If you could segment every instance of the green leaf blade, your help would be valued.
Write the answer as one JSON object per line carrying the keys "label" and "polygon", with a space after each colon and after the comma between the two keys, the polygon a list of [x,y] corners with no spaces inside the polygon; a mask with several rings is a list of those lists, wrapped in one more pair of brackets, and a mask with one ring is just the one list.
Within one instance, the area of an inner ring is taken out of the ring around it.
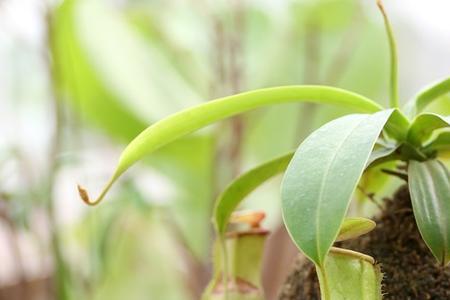
{"label": "green leaf blade", "polygon": [[432,113],[424,113],[417,116],[411,125],[407,135],[407,139],[411,144],[416,146],[420,146],[429,139],[434,130],[450,126],[450,118],[448,115],[447,117],[439,115]]}
{"label": "green leaf blade", "polygon": [[409,181],[409,187],[414,213],[419,230],[424,240],[437,260],[446,265],[450,260],[450,172],[439,160],[430,160],[425,162],[410,161],[408,169]]}
{"label": "green leaf blade", "polygon": [[435,100],[444,95],[450,92],[450,78],[446,78],[430,86],[419,92],[414,101],[415,105],[416,113],[420,113],[430,104]]}
{"label": "green leaf blade", "polygon": [[284,220],[291,237],[300,249],[314,262],[318,265],[322,265],[325,257],[332,244],[335,240],[345,216],[352,195],[365,167],[375,143],[381,131],[392,114],[393,110],[387,110],[371,115],[349,115],[333,121],[325,125],[312,134],[300,145],[285,174],[282,185],[282,207]]}
{"label": "green leaf blade", "polygon": [[224,191],[217,199],[214,215],[214,221],[216,228],[220,234],[224,234],[230,217],[232,213],[245,197],[263,183],[274,176],[283,172],[287,167],[294,153],[292,152],[264,163],[252,169],[235,179]]}
{"label": "green leaf blade", "polygon": [[425,147],[425,151],[446,151],[450,150],[450,130],[439,133],[439,135],[428,144]]}
{"label": "green leaf blade", "polygon": [[124,150],[114,173],[98,198],[92,203],[85,192],[83,199],[86,203],[93,205],[99,203],[117,178],[136,162],[145,156],[177,139],[213,123],[254,109],[270,105],[294,102],[309,102],[338,105],[350,108],[360,112],[375,112],[381,109],[379,105],[371,100],[357,94],[340,89],[323,86],[288,86],[262,89],[239,94],[214,100],[191,108],[172,115],[152,125],[138,135]]}

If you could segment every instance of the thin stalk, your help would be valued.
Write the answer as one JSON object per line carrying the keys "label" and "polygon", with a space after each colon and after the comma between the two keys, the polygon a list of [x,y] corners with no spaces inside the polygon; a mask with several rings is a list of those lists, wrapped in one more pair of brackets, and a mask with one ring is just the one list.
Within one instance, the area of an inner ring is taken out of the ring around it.
{"label": "thin stalk", "polygon": [[50,229],[51,245],[55,269],[54,279],[56,284],[56,296],[58,300],[65,300],[69,299],[69,291],[67,285],[67,281],[69,278],[69,271],[64,258],[59,235],[57,228],[56,216],[55,212],[53,195],[53,186],[55,182],[60,165],[57,157],[61,151],[62,147],[63,125],[64,119],[61,105],[58,99],[58,90],[56,86],[57,75],[56,69],[53,65],[47,51],[51,48],[51,30],[52,18],[50,5],[48,5],[45,17],[47,29],[47,34],[46,38],[47,46],[47,50],[44,54],[44,59],[47,65],[48,75],[51,88],[51,98],[53,106],[54,120],[54,134],[51,143],[49,156],[50,164],[47,177],[46,195],[48,195],[46,206],[46,210],[48,217]]}
{"label": "thin stalk", "polygon": [[393,31],[388,17],[381,0],[377,0],[377,4],[382,14],[387,35],[389,44],[390,56],[390,107],[395,108],[399,108],[398,85],[398,67],[397,48],[395,39]]}
{"label": "thin stalk", "polygon": [[326,272],[325,268],[322,266],[318,266],[317,264],[316,269],[319,274],[319,278],[322,279],[320,283],[320,288],[321,296],[322,300],[331,300],[330,289]]}

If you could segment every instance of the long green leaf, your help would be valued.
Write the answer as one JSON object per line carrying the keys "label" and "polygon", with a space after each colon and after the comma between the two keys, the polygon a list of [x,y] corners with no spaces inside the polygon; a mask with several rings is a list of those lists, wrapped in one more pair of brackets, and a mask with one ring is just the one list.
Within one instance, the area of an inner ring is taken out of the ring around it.
{"label": "long green leaf", "polygon": [[446,117],[439,115],[431,113],[424,113],[417,116],[413,122],[408,132],[407,139],[411,144],[416,146],[420,146],[429,139],[434,130],[450,126],[450,117],[448,116]]}
{"label": "long green leaf", "polygon": [[177,139],[213,123],[232,116],[264,106],[293,102],[312,102],[324,104],[334,104],[348,107],[358,111],[369,112],[377,112],[382,108],[371,100],[357,94],[340,89],[322,86],[285,86],[252,91],[222,98],[199,105],[172,115],[160,121],[149,127],[140,134],[126,147],[121,156],[115,171],[100,195],[95,201],[91,202],[86,191],[79,186],[80,195],[87,204],[95,204],[100,202],[117,178],[136,162],[146,155],[160,148]]}
{"label": "long green leaf", "polygon": [[445,265],[450,261],[450,172],[439,160],[430,160],[425,162],[410,161],[408,170],[409,180],[409,188],[411,196],[415,218],[420,232],[424,240],[438,261]]}
{"label": "long green leaf", "polygon": [[220,234],[224,234],[226,230],[226,226],[232,213],[245,197],[267,180],[285,171],[294,153],[292,152],[264,163],[254,168],[243,174],[233,181],[224,191],[217,200],[214,215],[214,221],[217,229]]}
{"label": "long green leaf", "polygon": [[435,83],[421,91],[415,96],[413,102],[415,106],[416,113],[420,113],[430,104],[435,100],[444,95],[450,92],[450,77]]}
{"label": "long green leaf", "polygon": [[360,114],[346,116],[328,123],[317,130],[312,134],[300,145],[285,174],[282,186],[282,206],[284,220],[291,237],[299,248],[314,262],[318,265],[322,265],[325,257],[336,238],[346,213],[352,195],[367,163],[377,138],[394,110],[386,110],[372,115],[364,115]]}
{"label": "long green leaf", "polygon": [[323,268],[317,268],[321,292],[321,298],[324,300],[382,300],[382,292],[381,288],[382,274],[379,265],[375,264],[374,260],[372,257],[353,251],[337,248],[333,248],[327,256],[327,259]]}
{"label": "long green leaf", "polygon": [[67,0],[55,9],[51,22],[50,33],[51,53],[56,75],[55,79],[63,99],[69,101],[73,108],[82,113],[82,117],[100,127],[110,135],[123,141],[128,142],[137,134],[147,127],[148,123],[143,120],[131,111],[107,86],[97,72],[81,44],[76,25],[76,13],[79,1]]}

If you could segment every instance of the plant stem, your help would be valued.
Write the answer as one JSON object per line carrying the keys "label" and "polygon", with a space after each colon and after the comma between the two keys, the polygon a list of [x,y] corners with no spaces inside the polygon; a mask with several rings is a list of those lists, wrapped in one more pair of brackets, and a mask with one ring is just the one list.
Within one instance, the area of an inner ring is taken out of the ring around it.
{"label": "plant stem", "polygon": [[322,300],[332,300],[331,298],[329,289],[330,289],[328,282],[326,271],[324,267],[316,265],[316,269],[318,274],[320,284],[320,288],[321,296]]}
{"label": "plant stem", "polygon": [[[57,71],[53,64],[47,52],[43,56],[47,67],[51,90],[51,99],[53,106],[53,111],[55,120],[54,129],[54,135],[51,142],[49,155],[50,163],[47,180],[46,193],[48,197],[46,204],[46,210],[49,220],[51,243],[51,247],[53,254],[53,258],[55,270],[54,279],[56,283],[56,298],[59,300],[65,300],[69,299],[69,293],[67,283],[69,276],[69,271],[65,261],[61,247],[57,225],[54,205],[53,188],[60,164],[57,156],[61,153],[62,144],[63,114],[61,105],[58,99],[58,90],[56,86],[57,78]],[[51,29],[52,19],[50,3],[48,5],[45,14],[45,18],[47,29],[47,34],[46,38],[47,50],[51,49]]]}
{"label": "plant stem", "polygon": [[387,35],[389,44],[390,56],[390,107],[395,108],[399,108],[398,91],[398,67],[397,48],[395,39],[393,31],[389,20],[381,0],[377,0],[377,4],[382,14]]}

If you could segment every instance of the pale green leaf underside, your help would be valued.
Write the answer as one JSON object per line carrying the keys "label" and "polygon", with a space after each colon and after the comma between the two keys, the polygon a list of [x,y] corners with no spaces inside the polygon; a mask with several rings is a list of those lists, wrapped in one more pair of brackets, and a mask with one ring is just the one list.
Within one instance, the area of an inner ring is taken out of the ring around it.
{"label": "pale green leaf underside", "polygon": [[412,144],[416,146],[420,146],[429,139],[434,130],[450,126],[450,116],[445,117],[432,113],[424,113],[417,116],[411,125],[407,135],[407,140]]}
{"label": "pale green leaf underside", "polygon": [[282,184],[282,206],[284,220],[291,237],[299,248],[314,262],[318,265],[322,265],[325,257],[332,244],[335,240],[345,216],[352,195],[367,163],[371,152],[380,133],[394,110],[386,110],[372,115],[359,114],[346,116],[330,122],[320,128],[310,135],[299,147],[289,165]]}
{"label": "pale green leaf underside", "polygon": [[420,232],[425,242],[431,250],[434,256],[443,264],[447,264],[450,259],[450,172],[439,160],[430,160],[425,162],[410,161],[408,170],[409,180],[409,188],[411,196],[415,218]]}
{"label": "pale green leaf underside", "polygon": [[369,219],[364,218],[360,217],[354,217],[350,218],[346,218],[342,224],[336,241],[342,241],[356,238],[367,233],[371,231],[375,228],[376,224],[375,222]]}
{"label": "pale green leaf underside", "polygon": [[114,173],[110,180],[100,195],[94,202],[90,202],[86,193],[84,192],[83,199],[90,204],[96,204],[101,200],[117,178],[136,162],[146,155],[158,149],[179,138],[206,126],[229,117],[261,107],[278,104],[293,102],[311,102],[325,104],[332,104],[347,107],[360,112],[375,112],[381,109],[379,105],[369,99],[354,93],[335,88],[322,86],[285,86],[280,87],[261,89],[218,99],[193,107],[170,116],[150,126],[136,137],[124,150]]}
{"label": "pale green leaf underside", "polygon": [[328,255],[323,268],[317,268],[321,292],[321,298],[324,300],[382,300],[382,291],[381,286],[382,274],[379,265],[375,264],[373,258],[357,252],[338,248],[332,248]]}

